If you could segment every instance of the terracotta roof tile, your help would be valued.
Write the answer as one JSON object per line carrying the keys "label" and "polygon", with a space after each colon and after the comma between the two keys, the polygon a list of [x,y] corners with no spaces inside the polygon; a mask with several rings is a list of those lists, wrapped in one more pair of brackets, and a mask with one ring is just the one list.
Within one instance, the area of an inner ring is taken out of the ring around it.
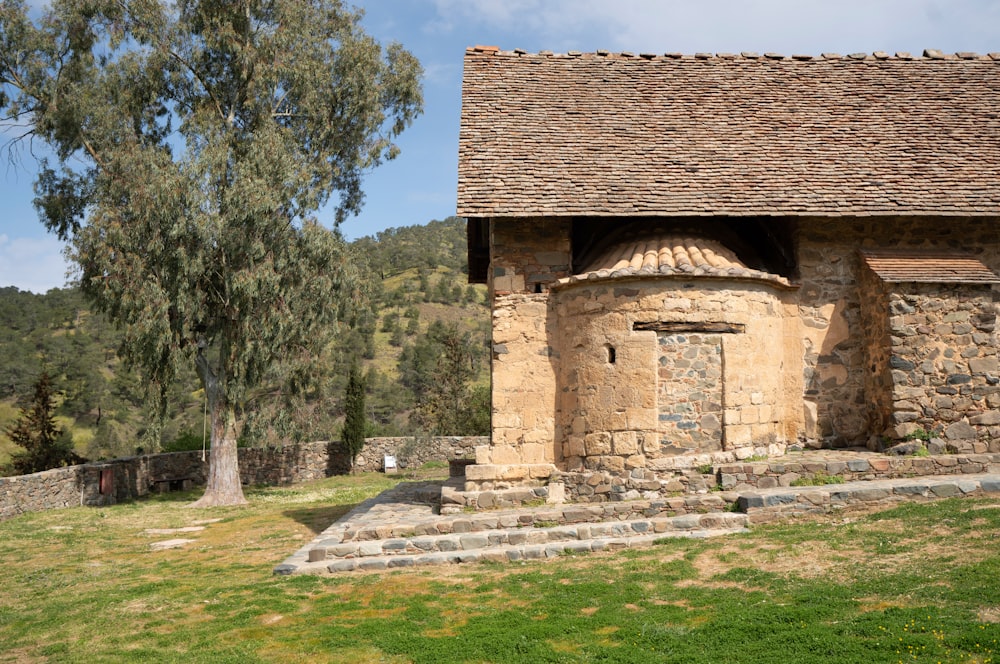
{"label": "terracotta roof tile", "polygon": [[1000,54],[948,56],[928,49],[926,57],[824,54],[822,58],[719,54],[636,56],[630,53],[534,54],[477,47],[466,52],[459,154],[458,214],[470,217],[552,215],[572,216],[727,215],[1000,215]]}
{"label": "terracotta roof tile", "polygon": [[909,251],[866,251],[861,252],[864,261],[872,271],[884,281],[890,283],[972,283],[993,284],[1000,283],[1000,278],[978,259],[968,254]]}
{"label": "terracotta roof tile", "polygon": [[786,278],[765,272],[748,268],[735,254],[720,242],[714,239],[666,233],[638,238],[631,238],[611,245],[579,273],[559,280],[555,285],[560,286],[587,281],[656,276],[667,277],[731,279],[768,281],[780,287],[790,288],[791,284]]}

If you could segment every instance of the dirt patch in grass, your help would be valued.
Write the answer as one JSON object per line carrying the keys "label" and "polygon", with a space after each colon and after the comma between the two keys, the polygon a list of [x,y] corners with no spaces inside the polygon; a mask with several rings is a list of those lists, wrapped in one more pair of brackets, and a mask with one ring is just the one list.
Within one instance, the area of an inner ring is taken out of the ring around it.
{"label": "dirt patch in grass", "polygon": [[[742,542],[726,543],[697,555],[692,563],[698,574],[698,579],[681,581],[677,585],[681,587],[705,583],[710,579],[721,576],[735,568],[750,567],[766,572],[778,574],[793,574],[805,578],[818,578],[845,564],[845,559],[859,560],[864,551],[833,548],[823,541],[810,541],[784,547],[762,547],[747,549]],[[712,587],[744,587],[740,584],[715,580],[711,582]]]}
{"label": "dirt patch in grass", "polygon": [[983,607],[978,611],[977,616],[980,622],[985,623],[1000,623],[1000,606],[991,606],[987,607]]}

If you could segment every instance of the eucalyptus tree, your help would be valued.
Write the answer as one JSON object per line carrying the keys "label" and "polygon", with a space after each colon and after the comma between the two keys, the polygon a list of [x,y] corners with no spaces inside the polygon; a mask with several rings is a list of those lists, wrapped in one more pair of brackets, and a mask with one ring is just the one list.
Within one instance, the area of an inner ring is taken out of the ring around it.
{"label": "eucalyptus tree", "polygon": [[161,396],[182,362],[194,362],[206,393],[211,417],[211,456],[207,491],[195,506],[243,503],[237,463],[237,421],[241,402],[270,366],[288,352],[302,354],[357,296],[358,282],[340,234],[319,224],[319,212],[330,209],[333,227],[361,208],[363,172],[398,153],[392,140],[421,112],[420,63],[397,43],[383,47],[360,28],[360,13],[334,0],[178,0],[172,5],[153,0],[57,0],[38,16],[20,0],[0,0],[0,107],[7,124],[23,131],[10,149],[42,140],[54,155],[40,165],[35,204],[46,227],[70,242],[82,289],[90,300],[123,328],[122,354]]}

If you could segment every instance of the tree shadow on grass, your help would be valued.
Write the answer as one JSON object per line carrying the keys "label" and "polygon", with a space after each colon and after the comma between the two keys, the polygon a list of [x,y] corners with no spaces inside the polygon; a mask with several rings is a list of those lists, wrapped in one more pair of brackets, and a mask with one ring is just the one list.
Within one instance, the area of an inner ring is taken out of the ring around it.
{"label": "tree shadow on grass", "polygon": [[286,510],[283,515],[296,521],[307,527],[315,534],[321,533],[352,509],[356,505],[330,505],[328,506]]}
{"label": "tree shadow on grass", "polygon": [[[439,506],[441,488],[443,480],[436,478],[429,480],[425,479],[405,480],[394,487],[383,492],[380,496],[401,504]],[[287,510],[283,512],[284,515],[304,525],[317,534],[321,533],[346,514],[361,503],[345,504]]]}

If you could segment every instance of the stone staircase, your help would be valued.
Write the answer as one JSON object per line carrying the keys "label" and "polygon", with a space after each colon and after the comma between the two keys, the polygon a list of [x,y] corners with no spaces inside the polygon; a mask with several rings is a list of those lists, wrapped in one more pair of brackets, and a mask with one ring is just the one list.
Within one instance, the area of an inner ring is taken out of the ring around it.
{"label": "stone staircase", "polygon": [[772,459],[720,465],[712,469],[716,490],[680,495],[654,495],[640,499],[591,503],[546,504],[524,500],[518,508],[441,513],[441,496],[461,490],[462,477],[443,482],[405,482],[359,505],[274,569],[275,574],[332,573],[359,570],[379,571],[400,568],[485,561],[502,562],[550,558],[568,554],[647,546],[668,537],[706,537],[743,532],[753,525],[808,514],[886,508],[905,501],[923,501],[956,496],[1000,495],[1000,454],[895,458],[858,450],[804,452]]}

